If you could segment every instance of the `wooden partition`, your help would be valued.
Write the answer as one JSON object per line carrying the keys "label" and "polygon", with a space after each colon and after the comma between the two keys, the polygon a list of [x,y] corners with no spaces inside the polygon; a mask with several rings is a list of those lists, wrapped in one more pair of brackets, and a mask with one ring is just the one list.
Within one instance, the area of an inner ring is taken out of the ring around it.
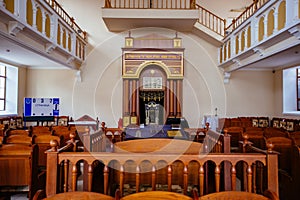
{"label": "wooden partition", "polygon": [[0,192],[3,192],[7,194],[10,192],[20,192],[20,188],[24,191],[28,192],[28,198],[32,199],[34,195],[38,188],[38,146],[36,145],[31,146],[23,144],[4,144],[0,146]]}
{"label": "wooden partition", "polygon": [[[253,180],[253,168],[257,162],[261,163],[265,168],[267,173],[265,182],[267,183],[264,189],[269,189],[278,194],[278,166],[277,155],[270,150],[267,154],[255,153],[247,153],[243,154],[237,153],[206,153],[202,151],[198,153],[188,154],[175,154],[171,152],[155,153],[136,153],[96,152],[64,152],[57,150],[53,142],[52,149],[47,152],[47,176],[46,195],[50,196],[61,192],[78,191],[78,172],[77,163],[83,160],[88,164],[88,173],[83,175],[88,177],[87,191],[92,191],[93,185],[93,176],[100,173],[94,169],[100,161],[103,170],[100,177],[102,181],[103,193],[106,194],[113,193],[112,181],[117,181],[121,195],[123,195],[124,185],[130,181],[135,183],[136,192],[140,192],[140,186],[144,176],[148,176],[148,182],[152,190],[156,190],[158,178],[165,178],[168,191],[172,191],[173,183],[178,182],[178,179],[182,180],[183,193],[187,195],[190,184],[198,185],[199,195],[202,196],[208,192],[204,190],[207,179],[213,180],[209,185],[213,185],[213,191],[218,192],[222,190],[225,181],[224,177],[230,177],[230,181],[231,185],[230,190],[236,190],[236,170],[239,162],[243,162],[246,167],[247,186],[245,190],[252,193],[254,187]],[[224,162],[230,163],[231,170],[223,172],[222,167]],[[134,174],[134,180],[128,180],[128,173]],[[160,173],[163,168],[167,170],[165,176]],[[206,163],[210,163],[214,167],[206,168]],[[113,177],[112,171],[117,172],[117,176]],[[62,177],[61,182],[57,181],[58,177]],[[210,169],[210,173],[205,172]],[[177,176],[173,177],[176,172]],[[179,167],[175,163],[179,163]]]}

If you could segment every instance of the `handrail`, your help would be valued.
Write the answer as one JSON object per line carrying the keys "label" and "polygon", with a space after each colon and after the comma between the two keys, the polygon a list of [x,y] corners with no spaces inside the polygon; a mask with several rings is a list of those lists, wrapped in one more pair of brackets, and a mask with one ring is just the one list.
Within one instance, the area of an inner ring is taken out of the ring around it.
{"label": "handrail", "polygon": [[126,9],[195,9],[196,1],[194,0],[180,0],[179,2],[176,0],[177,1],[171,0],[147,0],[143,1],[137,0],[105,0],[105,3],[104,8]]}
{"label": "handrail", "polygon": [[244,10],[237,18],[233,19],[231,24],[227,27],[225,29],[225,33],[227,34],[235,29],[245,21],[252,16],[255,12],[269,1],[271,0],[253,0],[253,3]]}
{"label": "handrail", "polygon": [[222,36],[225,36],[225,34],[226,20],[218,16],[201,6],[197,4],[196,5],[196,6],[200,12],[198,22],[206,27],[210,29],[216,33]]}
{"label": "handrail", "polygon": [[68,14],[55,0],[44,0],[64,21],[80,36],[83,40],[86,40],[86,31],[83,31],[78,25],[75,21],[75,19]]}

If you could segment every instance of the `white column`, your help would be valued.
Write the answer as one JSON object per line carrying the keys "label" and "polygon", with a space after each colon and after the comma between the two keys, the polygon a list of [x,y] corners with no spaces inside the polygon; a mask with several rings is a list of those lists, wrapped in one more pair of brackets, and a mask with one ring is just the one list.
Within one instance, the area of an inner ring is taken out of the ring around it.
{"label": "white column", "polygon": [[268,18],[265,14],[264,17],[264,34],[263,39],[267,38],[268,24]]}
{"label": "white column", "polygon": [[37,4],[34,4],[32,5],[33,9],[32,7],[33,11],[33,17],[32,20],[33,18],[32,24],[33,22],[32,27],[35,29],[37,29],[36,19],[37,15]]}
{"label": "white column", "polygon": [[235,52],[236,46],[236,40],[234,36],[233,35],[232,33],[231,35],[230,41],[230,45],[231,49],[230,47],[230,53],[232,57],[235,55],[237,54],[235,53],[236,51]]}
{"label": "white column", "polygon": [[74,31],[71,35],[71,51],[72,55],[74,55],[75,57],[76,53],[76,34]]}
{"label": "white column", "polygon": [[6,6],[4,2],[4,0],[0,0],[0,7],[1,7],[5,8]]}
{"label": "white column", "polygon": [[258,24],[258,20],[257,18],[253,18],[253,20],[251,20],[251,46],[254,46],[258,41],[258,33],[259,35],[258,30],[259,25]]}
{"label": "white column", "polygon": [[248,32],[249,26],[243,31],[245,31],[244,38],[245,36],[244,41],[245,41],[244,48],[244,52],[248,47]]}
{"label": "white column", "polygon": [[297,10],[298,12],[298,1],[296,0],[286,0],[286,22],[285,27],[290,25],[291,24],[297,19],[298,14]]}
{"label": "white column", "polygon": [[242,52],[242,37],[243,33],[242,35],[243,31],[240,31],[238,41],[239,39],[239,46],[238,53]]}
{"label": "white column", "polygon": [[51,22],[50,23],[50,38],[54,44],[57,44],[57,38],[58,22],[58,16],[56,15],[52,15],[50,18]]}
{"label": "white column", "polygon": [[63,35],[64,31],[61,25],[60,27],[60,44],[62,48],[63,46]]}
{"label": "white column", "polygon": [[274,32],[275,34],[278,30],[278,13],[279,15],[278,9],[278,5],[274,11]]}
{"label": "white column", "polygon": [[45,34],[46,20],[46,12],[42,9],[41,8],[42,16],[42,34],[45,35],[46,33]]}
{"label": "white column", "polygon": [[27,23],[26,15],[27,13],[27,1],[23,0],[17,0],[16,2],[18,5],[19,20],[23,22]]}

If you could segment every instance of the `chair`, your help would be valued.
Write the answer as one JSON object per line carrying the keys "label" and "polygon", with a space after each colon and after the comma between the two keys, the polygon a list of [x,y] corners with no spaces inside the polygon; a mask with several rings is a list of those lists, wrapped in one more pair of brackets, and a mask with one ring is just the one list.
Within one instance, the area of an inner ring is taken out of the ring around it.
{"label": "chair", "polygon": [[[122,200],[134,200],[138,199],[147,200],[155,200],[159,199],[168,200],[192,200],[194,199],[190,197],[179,193],[163,191],[149,191],[145,192],[141,192],[133,194],[128,195],[121,198],[119,199]],[[118,199],[117,197],[116,199]]]}
{"label": "chair", "polygon": [[254,193],[247,192],[241,191],[226,191],[224,192],[218,192],[205,195],[199,198],[199,200],[242,200],[240,199],[249,200],[247,199],[256,200],[279,200],[279,199],[275,193],[270,191],[267,191],[262,195]]}

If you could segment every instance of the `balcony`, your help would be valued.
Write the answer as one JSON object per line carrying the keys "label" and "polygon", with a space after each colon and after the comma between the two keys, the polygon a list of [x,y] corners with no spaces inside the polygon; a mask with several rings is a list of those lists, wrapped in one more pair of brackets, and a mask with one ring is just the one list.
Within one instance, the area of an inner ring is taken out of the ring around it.
{"label": "balcony", "polygon": [[[0,0],[0,41],[1,43],[0,52],[1,50],[0,59],[6,61],[12,64],[34,67],[39,67],[43,66],[50,67],[65,67],[78,70],[82,63],[85,59],[86,33],[75,23],[74,19],[67,14],[54,0],[46,0],[34,1],[34,5],[32,1],[18,0],[10,0],[8,1]],[[35,58],[33,63],[32,58]]]}
{"label": "balcony", "polygon": [[[291,67],[300,64],[300,58],[299,54],[300,50],[300,5],[299,0],[267,0],[258,8],[254,8],[255,4],[250,5],[247,10],[243,13],[237,19],[227,30],[229,32],[223,40],[223,44],[219,52],[219,68],[220,66],[229,77],[231,72],[242,69],[256,69],[273,70]],[[252,8],[255,12],[248,13]],[[258,0],[257,2],[262,2],[262,0]]]}
{"label": "balcony", "polygon": [[108,29],[113,32],[120,32],[136,28],[145,27],[162,27],[184,32],[187,31],[192,31],[194,25],[199,18],[199,11],[196,7],[195,0],[127,0],[106,0],[104,8],[102,8],[102,17]]}

